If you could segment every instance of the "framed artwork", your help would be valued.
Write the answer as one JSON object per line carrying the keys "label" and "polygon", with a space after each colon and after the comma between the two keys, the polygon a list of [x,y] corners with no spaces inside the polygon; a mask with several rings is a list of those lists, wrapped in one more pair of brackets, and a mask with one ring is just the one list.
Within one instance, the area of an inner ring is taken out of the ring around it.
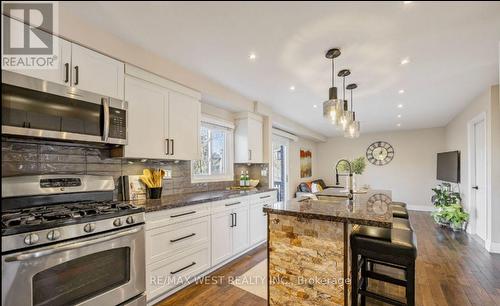
{"label": "framed artwork", "polygon": [[300,177],[302,178],[311,177],[312,175],[312,152],[309,150],[304,149],[300,149]]}

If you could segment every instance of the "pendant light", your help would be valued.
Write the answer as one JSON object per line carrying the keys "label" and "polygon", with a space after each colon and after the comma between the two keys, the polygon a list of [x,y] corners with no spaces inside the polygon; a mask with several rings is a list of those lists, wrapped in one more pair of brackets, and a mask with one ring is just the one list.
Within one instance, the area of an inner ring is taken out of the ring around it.
{"label": "pendant light", "polygon": [[352,120],[352,111],[349,111],[348,105],[348,101],[346,99],[346,94],[345,77],[350,75],[350,70],[346,69],[342,69],[344,70],[339,71],[338,76],[343,78],[343,111],[342,115],[340,119],[340,124],[343,130],[344,131],[345,131]]}
{"label": "pendant light", "polygon": [[332,60],[332,86],[329,90],[329,99],[323,103],[323,116],[328,119],[331,123],[335,125],[339,125],[340,121],[343,111],[343,101],[337,98],[337,89],[334,85],[335,74],[334,69],[334,59],[341,54],[340,50],[336,48],[330,50],[326,53],[325,57]]}
{"label": "pendant light", "polygon": [[357,88],[357,84],[350,84],[346,87],[349,91],[350,89],[351,99],[351,105],[352,119],[344,132],[344,136],[347,138],[358,138],[360,135],[360,122],[356,120],[356,115],[353,108],[353,93],[352,91]]}

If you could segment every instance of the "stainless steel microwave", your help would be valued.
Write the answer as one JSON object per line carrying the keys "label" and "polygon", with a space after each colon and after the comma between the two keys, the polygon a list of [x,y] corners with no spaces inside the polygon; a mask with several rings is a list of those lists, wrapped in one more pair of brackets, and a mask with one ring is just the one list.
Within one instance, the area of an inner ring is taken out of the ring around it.
{"label": "stainless steel microwave", "polygon": [[9,71],[2,70],[2,135],[11,135],[49,139],[115,144],[123,145],[127,144],[127,102],[74,88],[50,82]]}

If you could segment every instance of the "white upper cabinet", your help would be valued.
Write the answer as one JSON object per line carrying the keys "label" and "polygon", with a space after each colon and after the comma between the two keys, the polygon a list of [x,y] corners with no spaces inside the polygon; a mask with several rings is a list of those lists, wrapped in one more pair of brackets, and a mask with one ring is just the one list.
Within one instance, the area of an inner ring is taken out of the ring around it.
{"label": "white upper cabinet", "polygon": [[235,118],[236,122],[235,135],[235,163],[263,163],[263,118],[253,113],[238,113]]}
{"label": "white upper cabinet", "polygon": [[170,159],[179,160],[193,160],[199,158],[199,138],[201,114],[200,95],[196,92],[132,66],[127,66],[127,70],[125,86],[125,99],[128,103],[128,142],[119,156],[131,158]]}
{"label": "white upper cabinet", "polygon": [[[55,46],[58,48],[54,54],[58,57],[57,66],[52,69],[13,69],[5,68],[9,70],[32,77],[63,85],[70,85],[71,61],[71,43],[65,40],[55,36],[52,38],[56,40]],[[24,24],[14,19],[3,16],[1,17],[10,21],[12,27],[23,27]],[[53,35],[42,31],[39,35],[46,36],[51,36]]]}
{"label": "white upper cabinet", "polygon": [[201,116],[201,107],[200,103],[196,98],[174,91],[170,91],[169,96],[168,113],[169,111],[168,126],[171,158],[181,160],[196,160],[200,158],[199,150],[200,140],[199,136]]}
{"label": "white upper cabinet", "polygon": [[165,111],[166,113],[168,98],[168,91],[161,87],[137,78],[126,76],[125,83],[125,99],[128,103],[128,143],[124,148],[125,156],[131,158],[143,158],[164,159],[166,155],[166,131],[164,125]]}
{"label": "white upper cabinet", "polygon": [[72,85],[80,89],[104,95],[118,99],[123,99],[124,73],[124,64],[116,60],[78,45],[72,43]]}
{"label": "white upper cabinet", "polygon": [[[124,96],[124,63],[116,60],[104,55],[45,32],[41,32],[39,35],[51,36],[56,42],[57,51],[54,55],[58,56],[58,65],[53,69],[13,69],[12,71],[47,81],[63,85],[74,87],[79,89],[122,100]],[[24,24],[14,19],[3,16],[1,18],[8,18],[11,23],[11,27],[24,27]]]}

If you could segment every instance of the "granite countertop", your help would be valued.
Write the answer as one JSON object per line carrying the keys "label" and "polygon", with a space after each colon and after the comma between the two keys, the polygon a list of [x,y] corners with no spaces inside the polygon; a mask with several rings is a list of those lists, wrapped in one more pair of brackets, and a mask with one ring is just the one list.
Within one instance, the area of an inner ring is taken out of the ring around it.
{"label": "granite countertop", "polygon": [[259,187],[248,190],[225,190],[201,192],[179,194],[163,196],[159,199],[136,200],[134,201],[129,201],[135,206],[144,208],[146,213],[151,212],[199,204],[227,199],[244,196],[249,196],[255,194],[277,190],[273,188]]}
{"label": "granite countertop", "polygon": [[292,199],[285,202],[278,202],[264,207],[264,211],[268,213],[295,216],[306,219],[315,219],[355,224],[376,226],[390,228],[392,227],[392,210],[388,204],[391,202],[390,191],[382,190],[371,190],[364,194],[355,194],[354,199],[350,201],[346,198],[338,197],[324,197],[320,200],[306,199]]}

